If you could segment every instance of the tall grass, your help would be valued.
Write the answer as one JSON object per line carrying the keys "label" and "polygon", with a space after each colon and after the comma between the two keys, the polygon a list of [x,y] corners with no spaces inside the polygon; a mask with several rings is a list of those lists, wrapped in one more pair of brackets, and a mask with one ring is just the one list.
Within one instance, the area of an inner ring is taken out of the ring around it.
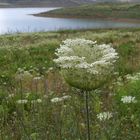
{"label": "tall grass", "polygon": [[[93,40],[97,40],[101,43],[109,43],[111,42],[119,54],[120,58],[116,68],[118,72],[112,81],[110,81],[103,87],[90,94],[89,105],[91,140],[97,139],[98,140],[132,140],[132,139],[136,140],[140,139],[140,113],[139,109],[140,103],[140,79],[135,81],[127,80],[126,75],[129,74],[135,74],[133,76],[140,71],[140,30],[128,29],[122,30],[102,30],[66,31],[61,32],[39,33],[12,35],[6,35],[0,36],[0,139],[5,140],[20,140],[18,139],[28,140],[86,140],[86,135],[85,114],[84,95],[77,89],[69,87],[64,81],[59,72],[59,70],[55,65],[52,60],[56,57],[54,53],[56,48],[57,48],[63,39],[70,38],[74,38],[79,37]],[[125,104],[120,99],[124,96],[134,96],[138,102],[135,103]],[[101,121],[97,116],[97,115],[103,112],[112,112],[112,118]],[[57,102],[53,102],[52,99],[61,98],[68,95],[71,97]]]}

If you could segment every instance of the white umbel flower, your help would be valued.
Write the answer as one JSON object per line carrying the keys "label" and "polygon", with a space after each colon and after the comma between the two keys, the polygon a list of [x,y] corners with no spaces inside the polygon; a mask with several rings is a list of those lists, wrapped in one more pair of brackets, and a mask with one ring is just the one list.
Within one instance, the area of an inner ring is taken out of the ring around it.
{"label": "white umbel flower", "polygon": [[136,103],[137,101],[135,97],[133,96],[123,96],[121,99],[122,102],[126,104],[132,103]]}
{"label": "white umbel flower", "polygon": [[[54,59],[54,62],[61,68],[62,72],[63,75],[66,81],[71,85],[81,89],[81,88],[89,90],[96,88],[102,83],[106,81],[111,75],[114,68],[114,64],[116,61],[118,57],[118,55],[115,50],[110,44],[105,44],[97,45],[95,41],[88,40],[84,39],[68,39],[62,42],[65,44],[59,46],[61,47],[56,50],[57,59]],[[94,82],[98,80],[98,82]]]}
{"label": "white umbel flower", "polygon": [[22,100],[17,100],[17,104],[27,104],[28,100],[24,99]]}
{"label": "white umbel flower", "polygon": [[61,102],[67,100],[71,98],[71,96],[67,95],[62,97],[58,97],[51,99],[52,104],[53,103],[56,103]]}
{"label": "white umbel flower", "polygon": [[104,112],[97,114],[97,118],[101,121],[109,120],[109,119],[113,117],[112,114],[113,113],[107,112]]}
{"label": "white umbel flower", "polygon": [[21,80],[28,79],[32,79],[33,77],[33,76],[29,71],[25,71],[21,69],[18,69],[18,70],[15,76],[16,80]]}
{"label": "white umbel flower", "polygon": [[37,99],[36,102],[38,103],[42,103],[42,100],[41,99]]}
{"label": "white umbel flower", "polygon": [[42,103],[42,99],[35,99],[37,100],[32,100],[31,103],[33,104],[40,103],[38,104]]}
{"label": "white umbel flower", "polygon": [[50,100],[52,101],[50,102],[55,103],[63,101],[62,100],[62,99],[57,97]]}
{"label": "white umbel flower", "polygon": [[34,77],[33,80],[37,81],[42,79],[42,77],[40,76],[36,77]]}
{"label": "white umbel flower", "polygon": [[126,74],[126,79],[129,81],[133,82],[138,81],[140,81],[140,73],[137,73],[133,75],[128,74],[127,76]]}

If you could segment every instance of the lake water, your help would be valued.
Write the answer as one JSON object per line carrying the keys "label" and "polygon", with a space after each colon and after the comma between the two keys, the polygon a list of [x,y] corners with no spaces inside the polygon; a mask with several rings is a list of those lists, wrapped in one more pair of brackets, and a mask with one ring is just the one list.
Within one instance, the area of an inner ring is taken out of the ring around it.
{"label": "lake water", "polygon": [[29,14],[33,14],[51,10],[55,8],[1,8],[0,11],[0,34],[10,33],[19,32],[28,32],[47,31],[51,31],[63,29],[72,29],[91,28],[108,28],[127,27],[140,27],[140,24],[136,23],[130,23],[111,21],[98,20],[88,19],[76,19],[58,18],[52,18],[36,17]]}

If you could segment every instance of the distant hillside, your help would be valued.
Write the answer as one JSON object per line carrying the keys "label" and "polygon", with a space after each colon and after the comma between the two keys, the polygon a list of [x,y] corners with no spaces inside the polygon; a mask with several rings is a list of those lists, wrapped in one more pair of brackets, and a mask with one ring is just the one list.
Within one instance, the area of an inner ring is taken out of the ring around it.
{"label": "distant hillside", "polygon": [[16,2],[22,3],[27,2],[25,3],[30,2],[34,2],[32,3],[39,2],[43,2],[54,3],[58,2],[57,3],[61,2],[62,3],[67,3],[65,2],[70,3],[81,3],[96,2],[119,2],[117,1],[124,2],[140,2],[140,0],[0,0],[0,4],[1,2],[8,3],[18,3]]}
{"label": "distant hillside", "polygon": [[103,3],[101,4],[97,4],[83,5],[75,7],[68,8],[64,8],[53,10],[51,11],[38,14],[37,15],[37,16],[56,17],[76,18],[86,18],[103,19],[129,19],[138,20],[140,23],[140,4],[128,3],[115,3],[117,4],[109,3]]}
{"label": "distant hillside", "polygon": [[87,3],[93,3],[93,0],[0,0],[0,3],[9,3],[13,5],[19,5],[23,6],[34,5],[38,6],[36,5],[41,6],[60,6],[58,7],[62,6],[60,7],[65,6],[74,6]]}
{"label": "distant hillside", "polygon": [[[43,7],[62,7],[77,6],[83,4],[91,3],[95,3],[102,2],[100,3],[107,2],[112,2],[110,3],[117,2],[140,2],[140,0],[0,0],[0,7],[40,7],[38,6]],[[6,2],[6,6],[5,4]]]}

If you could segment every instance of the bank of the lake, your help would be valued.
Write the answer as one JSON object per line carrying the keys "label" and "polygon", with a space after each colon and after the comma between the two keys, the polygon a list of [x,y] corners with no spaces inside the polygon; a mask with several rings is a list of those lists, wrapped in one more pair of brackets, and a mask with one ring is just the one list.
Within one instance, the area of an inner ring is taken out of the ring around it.
{"label": "bank of the lake", "polygon": [[37,14],[33,14],[36,16],[48,17],[71,18],[84,18],[108,20],[118,21],[125,22],[136,22],[140,23],[140,4],[138,3],[101,3],[99,4],[94,4],[78,6],[75,7],[65,8],[58,9],[46,12],[44,12]]}

